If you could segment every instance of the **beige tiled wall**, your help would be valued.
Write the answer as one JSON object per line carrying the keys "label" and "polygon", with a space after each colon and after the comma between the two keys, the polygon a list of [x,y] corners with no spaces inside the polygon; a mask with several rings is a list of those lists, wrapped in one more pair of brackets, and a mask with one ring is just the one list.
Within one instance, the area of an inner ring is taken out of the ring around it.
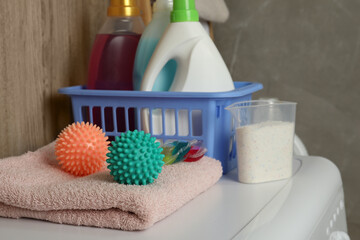
{"label": "beige tiled wall", "polygon": [[215,25],[215,41],[232,73],[234,80],[239,81],[256,81],[264,84],[264,89],[254,97],[276,97],[282,100],[297,101],[298,105],[296,132],[304,142],[310,154],[323,156],[333,161],[340,169],[344,183],[349,233],[353,239],[360,239],[360,110],[360,1],[352,0],[236,0],[226,0],[230,9],[231,17],[227,23]]}

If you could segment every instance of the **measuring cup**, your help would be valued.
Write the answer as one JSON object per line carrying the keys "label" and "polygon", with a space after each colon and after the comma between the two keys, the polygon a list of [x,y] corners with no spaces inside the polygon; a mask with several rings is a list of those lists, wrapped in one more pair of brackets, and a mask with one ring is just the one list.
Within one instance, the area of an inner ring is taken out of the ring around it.
{"label": "measuring cup", "polygon": [[238,102],[224,108],[231,112],[234,120],[233,124],[236,129],[236,144],[238,167],[238,181],[244,183],[256,183],[265,182],[283,179],[291,177],[292,173],[292,168],[293,146],[295,127],[296,103],[270,100],[254,100],[252,101]]}

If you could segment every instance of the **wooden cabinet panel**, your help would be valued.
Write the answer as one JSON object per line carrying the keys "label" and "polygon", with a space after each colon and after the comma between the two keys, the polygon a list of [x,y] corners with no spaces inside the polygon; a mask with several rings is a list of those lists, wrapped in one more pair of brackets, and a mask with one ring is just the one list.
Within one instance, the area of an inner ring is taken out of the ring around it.
{"label": "wooden cabinet panel", "polygon": [[92,43],[96,33],[106,17],[106,9],[108,1],[102,0],[0,0],[0,158],[8,156],[21,154],[29,150],[33,150],[54,140],[61,129],[71,122],[71,104],[68,98],[56,93],[59,88],[71,85],[84,84],[86,80],[87,66]]}

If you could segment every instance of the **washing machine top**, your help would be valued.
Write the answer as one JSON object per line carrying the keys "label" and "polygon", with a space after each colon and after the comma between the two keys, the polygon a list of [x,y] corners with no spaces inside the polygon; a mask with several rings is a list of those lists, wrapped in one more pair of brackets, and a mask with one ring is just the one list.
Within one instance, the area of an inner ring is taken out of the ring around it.
{"label": "washing machine top", "polygon": [[[88,240],[95,239],[130,239],[182,239],[249,239],[253,240],[262,239],[308,239],[300,237],[309,237],[324,213],[326,208],[326,204],[341,187],[341,179],[337,168],[329,161],[323,158],[315,157],[299,157],[294,159],[294,176],[290,179],[259,184],[242,184],[237,181],[237,174],[235,170],[221,178],[217,184],[199,196],[165,219],[157,223],[148,230],[133,232],[55,224],[46,222],[27,219],[8,219],[0,218],[0,231],[4,239],[16,239],[27,238],[34,239],[74,239],[79,240],[84,239]],[[278,238],[263,238],[270,235],[279,236]],[[297,233],[297,237],[292,236]]]}

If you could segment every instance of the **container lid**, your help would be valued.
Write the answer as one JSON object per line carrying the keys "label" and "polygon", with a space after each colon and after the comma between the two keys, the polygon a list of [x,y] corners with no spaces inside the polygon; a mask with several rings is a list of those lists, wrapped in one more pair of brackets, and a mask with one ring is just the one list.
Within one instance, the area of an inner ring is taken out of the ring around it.
{"label": "container lid", "polygon": [[173,0],[158,0],[154,3],[153,10],[155,12],[159,12],[163,11],[170,12],[173,8]]}
{"label": "container lid", "polygon": [[197,10],[196,9],[195,4],[195,0],[174,0],[174,4],[172,13],[171,14],[171,21],[172,23],[177,22],[198,22],[199,20],[199,15]]}
{"label": "container lid", "polygon": [[111,17],[126,17],[139,16],[140,14],[140,10],[136,4],[136,0],[111,0],[110,5],[108,8],[108,16]]}

